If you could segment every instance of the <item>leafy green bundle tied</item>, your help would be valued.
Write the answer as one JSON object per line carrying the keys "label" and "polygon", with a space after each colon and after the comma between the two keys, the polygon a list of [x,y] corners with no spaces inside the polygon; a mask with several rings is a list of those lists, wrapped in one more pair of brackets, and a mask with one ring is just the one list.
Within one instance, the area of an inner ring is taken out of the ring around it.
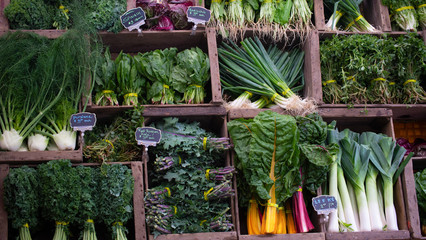
{"label": "leafy green bundle tied", "polygon": [[425,225],[426,221],[426,169],[424,169],[424,170],[420,172],[420,171],[415,174],[416,188],[418,203],[419,207],[419,211],[421,219],[420,219],[423,225]]}
{"label": "leafy green bundle tied", "polygon": [[99,219],[103,219],[104,223],[108,226],[112,226],[113,235],[115,240],[122,240],[127,239],[125,236],[126,229],[123,225],[132,217],[133,208],[132,203],[133,198],[134,182],[131,170],[125,166],[120,164],[105,164],[101,166],[100,183],[99,189],[100,193],[99,200],[99,213],[100,211]]}
{"label": "leafy green bundle tied", "polygon": [[97,200],[99,195],[98,189],[99,175],[99,170],[91,167],[77,166],[76,170],[81,179],[80,183],[81,191],[81,207],[79,213],[79,223],[84,225],[83,240],[96,240],[96,235],[94,222],[97,218],[98,214],[98,204]]}
{"label": "leafy green bundle tied", "polygon": [[171,78],[173,79],[174,84],[176,90],[184,94],[183,100],[187,103],[191,103],[196,104],[203,103],[206,94],[204,88],[206,83],[210,77],[210,65],[208,56],[200,48],[196,47],[196,48],[187,49],[178,53],[176,56],[176,65],[173,70]]}
{"label": "leafy green bundle tied", "polygon": [[19,229],[19,240],[29,240],[31,239],[29,227],[35,227],[38,223],[39,197],[38,195],[39,187],[37,172],[35,169],[24,166],[19,168],[11,169],[4,182],[4,201],[5,207],[8,213],[8,217],[11,221],[11,224],[13,228]]}
{"label": "leafy green bundle tied", "polygon": [[55,160],[38,166],[39,178],[42,208],[45,219],[56,221],[56,229],[54,239],[57,240],[63,240],[68,239],[68,224],[78,221],[77,215],[81,205],[81,195],[80,178],[75,168],[73,168],[69,160]]}

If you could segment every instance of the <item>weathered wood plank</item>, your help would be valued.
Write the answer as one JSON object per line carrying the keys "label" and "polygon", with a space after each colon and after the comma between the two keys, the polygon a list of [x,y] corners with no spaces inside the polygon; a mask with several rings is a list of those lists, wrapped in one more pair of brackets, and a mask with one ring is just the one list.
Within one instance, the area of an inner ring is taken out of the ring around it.
{"label": "weathered wood plank", "polygon": [[295,234],[281,234],[261,235],[240,235],[239,238],[241,240],[263,240],[267,239],[280,240],[325,240],[325,234],[323,233],[299,233]]}
{"label": "weathered wood plank", "polygon": [[[237,236],[236,232],[213,232],[209,233],[201,233],[181,234],[167,234],[158,236],[155,240],[177,240],[175,239],[184,240],[236,240]],[[153,235],[149,235],[149,240],[154,240],[154,236]]]}
{"label": "weathered wood plank", "polygon": [[0,164],[0,239],[4,239],[4,240],[8,239],[8,219],[4,204],[4,181],[7,176],[9,172],[9,166],[6,164]]}
{"label": "weathered wood plank", "polygon": [[208,52],[210,63],[211,87],[212,91],[212,102],[217,103],[218,103],[222,102],[221,85],[219,71],[219,64],[217,47],[216,36],[216,32],[214,28],[208,28],[206,29],[207,35]]}
{"label": "weathered wood plank", "polygon": [[83,158],[82,149],[71,151],[53,151],[31,152],[6,152],[0,151],[0,163],[6,163],[10,164],[12,163],[16,164],[35,163],[41,163],[46,162],[51,160],[62,159],[69,159],[73,162],[82,162]]}
{"label": "weathered wood plank", "polygon": [[132,162],[131,165],[132,170],[132,174],[134,178],[134,192],[133,197],[134,213],[135,235],[135,240],[145,240],[146,238],[145,212],[144,197],[144,187],[143,172],[142,168],[143,168],[142,162]]}
{"label": "weathered wood plank", "polygon": [[343,240],[341,239],[350,240],[383,240],[406,239],[410,239],[410,235],[409,231],[405,230],[401,230],[403,231],[394,231],[362,232],[356,232],[334,233],[326,233],[326,240]]}
{"label": "weathered wood plank", "polygon": [[318,102],[322,102],[322,94],[321,77],[320,54],[319,36],[317,30],[312,31],[307,40],[304,47],[305,55],[304,70],[305,82],[304,93],[304,97],[308,97],[313,99]]}
{"label": "weathered wood plank", "polygon": [[326,26],[324,12],[324,7],[323,0],[315,0],[314,3],[314,13],[315,25],[316,29],[321,30],[325,30],[325,24]]}

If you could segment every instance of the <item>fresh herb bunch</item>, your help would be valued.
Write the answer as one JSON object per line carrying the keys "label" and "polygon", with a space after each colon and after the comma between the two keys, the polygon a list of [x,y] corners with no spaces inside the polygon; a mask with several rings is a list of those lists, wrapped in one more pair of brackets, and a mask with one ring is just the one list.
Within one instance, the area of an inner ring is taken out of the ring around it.
{"label": "fresh herb bunch", "polygon": [[99,190],[100,194],[98,199],[99,207],[99,219],[102,219],[107,226],[112,227],[113,239],[116,240],[126,240],[125,232],[127,232],[125,225],[128,220],[132,218],[133,208],[132,199],[133,201],[134,181],[131,170],[126,166],[119,164],[103,164],[100,169],[100,183]]}
{"label": "fresh herb bunch", "polygon": [[70,223],[76,223],[78,220],[78,214],[82,204],[81,199],[82,190],[80,186],[80,177],[76,169],[72,167],[70,160],[55,160],[38,166],[38,170],[39,176],[41,201],[44,218],[51,219],[56,222],[56,228],[53,240],[67,240],[69,235],[68,227]]}
{"label": "fresh herb bunch", "polygon": [[135,140],[135,132],[137,128],[143,126],[144,119],[142,115],[143,113],[143,107],[134,107],[133,109],[126,111],[123,116],[119,116],[110,124],[99,124],[94,130],[87,133],[85,135],[86,144],[83,150],[84,157],[90,162],[112,162],[116,161],[121,162],[133,161],[141,158],[141,149]]}
{"label": "fresh herb bunch", "polygon": [[395,55],[398,62],[396,66],[397,72],[396,76],[398,80],[398,85],[401,89],[401,94],[402,103],[406,104],[425,103],[426,101],[426,92],[421,86],[421,76],[426,70],[426,46],[421,39],[416,36],[416,34],[409,34],[404,36],[400,36],[395,42],[397,51]]}
{"label": "fresh herb bunch", "polygon": [[97,240],[95,228],[94,221],[99,219],[98,216],[98,207],[99,185],[99,169],[95,168],[81,166],[77,166],[76,170],[80,178],[81,198],[81,203],[79,213],[79,223],[83,225],[83,235],[82,233],[83,240]]}
{"label": "fresh herb bunch", "polygon": [[16,229],[19,229],[19,240],[31,240],[31,237],[29,228],[35,228],[38,224],[40,200],[39,202],[39,190],[40,188],[38,180],[38,175],[35,169],[24,166],[23,167],[10,169],[9,173],[4,182],[4,200],[5,208],[8,213],[8,217],[11,221],[11,226]]}
{"label": "fresh herb bunch", "polygon": [[343,83],[338,76],[340,76],[341,61],[340,60],[342,53],[340,47],[341,41],[336,37],[332,37],[334,38],[327,39],[320,45],[320,49],[321,55],[320,54],[321,61],[322,85],[324,102],[333,104],[340,103],[344,93],[342,89],[342,85]]}

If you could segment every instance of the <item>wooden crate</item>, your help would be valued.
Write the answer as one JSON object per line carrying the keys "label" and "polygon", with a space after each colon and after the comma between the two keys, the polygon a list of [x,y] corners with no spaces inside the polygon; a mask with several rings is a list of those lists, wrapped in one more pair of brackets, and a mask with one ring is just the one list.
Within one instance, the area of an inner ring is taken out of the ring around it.
{"label": "wooden crate", "polygon": [[[391,31],[391,28],[388,8],[381,3],[381,0],[366,0],[360,5],[361,13],[368,22],[378,30],[383,32],[387,32]],[[326,26],[328,19],[325,19],[324,9],[324,5],[323,0],[315,0],[314,3],[315,25],[318,30],[323,31],[327,31]]]}
{"label": "wooden crate", "polygon": [[[128,53],[134,54],[138,52],[143,52],[172,47],[177,47],[179,51],[193,47],[199,47],[208,54],[210,63],[210,73],[211,77],[210,84],[206,84],[206,103],[200,104],[175,104],[153,105],[145,105],[144,116],[186,116],[209,115],[226,115],[226,111],[221,104],[221,91],[216,40],[216,33],[214,29],[207,28],[203,30],[197,30],[195,35],[190,35],[192,31],[180,31],[162,32],[158,31],[144,32],[142,37],[134,32],[126,32],[118,34],[108,33],[101,34],[104,44],[110,47],[110,51],[115,55],[122,50]],[[121,114],[125,110],[134,108],[131,106],[98,106],[94,105],[90,97],[88,104],[87,111],[108,117]]]}
{"label": "wooden crate", "polygon": [[[133,210],[134,214],[133,218],[134,226],[134,231],[133,235],[135,240],[146,240],[145,213],[143,202],[144,198],[144,191],[143,172],[142,168],[143,168],[142,162],[122,162],[116,163],[106,163],[109,164],[123,164],[128,166],[131,168],[134,181],[133,206]],[[0,239],[4,240],[8,239],[8,224],[7,213],[5,210],[3,199],[4,193],[4,188],[3,186],[4,180],[8,174],[10,168],[14,167],[18,167],[17,165],[13,166],[8,164],[0,164]],[[100,164],[92,163],[85,163],[81,164],[74,164],[74,166],[100,166]]]}
{"label": "wooden crate", "polygon": [[[301,44],[301,49],[305,52],[304,63],[304,68],[305,86],[301,95],[305,98],[309,97],[315,100],[322,97],[321,84],[321,71],[319,63],[320,62],[319,47],[319,35],[317,30],[312,30],[309,34],[307,38],[302,42],[298,39],[294,40],[291,45],[297,45]],[[253,109],[233,109],[229,111],[236,113],[237,114],[246,114],[247,111],[252,113]],[[247,29],[245,34],[245,38],[254,36],[253,30]],[[288,42],[284,41],[277,43],[277,46],[282,47],[289,47],[285,45],[293,40],[289,40]],[[287,33],[290,38],[294,38],[294,32],[290,31]],[[218,47],[222,41],[218,36],[217,43]],[[266,46],[271,43],[267,40],[263,42]]]}
{"label": "wooden crate", "polygon": [[[225,240],[237,240],[237,232],[238,224],[236,214],[236,210],[235,203],[237,198],[235,196],[230,198],[230,205],[232,218],[232,222],[234,225],[234,231],[224,232],[211,232],[195,233],[173,234],[164,234],[160,235],[155,238],[157,240],[179,239],[186,240],[205,240],[203,239],[216,240],[222,239]],[[228,137],[228,134],[226,124],[226,116],[212,116],[206,117],[202,115],[197,116],[173,116],[178,117],[180,121],[187,121],[191,122],[195,121],[200,122],[200,126],[207,131],[215,133],[218,137]],[[148,161],[152,161],[147,158],[148,157],[143,157],[144,170],[144,174],[145,190],[149,189],[148,165]],[[160,120],[165,116],[155,116],[144,118],[147,126],[153,122]],[[232,166],[228,152],[225,152],[225,157],[224,161],[226,166]],[[148,227],[148,239],[153,240],[154,236],[150,232]],[[236,183],[234,175],[233,184],[233,188],[236,189]]]}
{"label": "wooden crate", "polygon": [[[63,159],[68,159],[74,163],[83,162],[83,150],[80,141],[81,135],[79,132],[77,139],[77,143],[76,147],[79,149],[67,151],[36,151],[18,152],[4,151],[0,151],[0,164],[4,163],[9,164],[28,164],[41,163],[46,162],[50,160]],[[49,141],[53,141],[52,139]]]}

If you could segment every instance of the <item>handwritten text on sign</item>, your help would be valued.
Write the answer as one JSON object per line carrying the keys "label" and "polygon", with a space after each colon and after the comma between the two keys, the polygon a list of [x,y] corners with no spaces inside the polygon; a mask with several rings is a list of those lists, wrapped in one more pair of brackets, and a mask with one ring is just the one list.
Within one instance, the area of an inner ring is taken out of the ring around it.
{"label": "handwritten text on sign", "polygon": [[92,130],[96,123],[96,116],[94,113],[90,113],[84,112],[85,113],[80,113],[74,114],[71,116],[70,123],[71,126],[75,131],[80,130],[78,131]]}
{"label": "handwritten text on sign", "polygon": [[312,204],[315,210],[320,214],[326,214],[335,211],[337,208],[337,201],[335,197],[333,196],[326,195],[322,195],[312,199]]}
{"label": "handwritten text on sign", "polygon": [[196,7],[192,6],[188,8],[187,13],[188,20],[193,22],[197,24],[197,23],[208,22],[210,19],[211,14],[210,10],[206,9],[202,7]]}
{"label": "handwritten text on sign", "polygon": [[138,7],[138,8],[131,9],[129,10],[121,16],[120,17],[121,22],[123,26],[131,31],[132,30],[137,28],[141,25],[144,24],[144,19],[145,21],[146,17],[145,13],[142,8]]}
{"label": "handwritten text on sign", "polygon": [[137,141],[139,145],[151,146],[155,146],[156,144],[160,142],[161,138],[161,130],[156,129],[151,127],[138,127],[135,133],[136,142]]}

